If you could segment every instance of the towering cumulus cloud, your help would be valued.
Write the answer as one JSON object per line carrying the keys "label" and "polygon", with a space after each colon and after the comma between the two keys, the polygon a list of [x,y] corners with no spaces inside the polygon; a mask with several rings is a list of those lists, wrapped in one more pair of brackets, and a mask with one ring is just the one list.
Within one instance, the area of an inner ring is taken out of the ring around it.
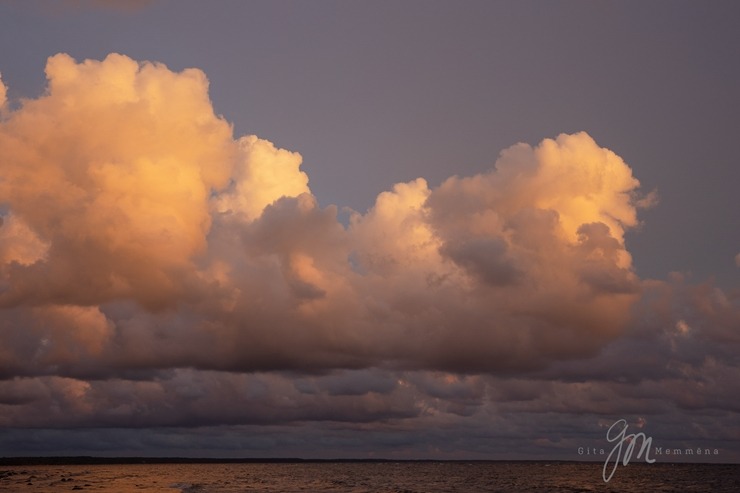
{"label": "towering cumulus cloud", "polygon": [[[282,409],[285,419],[325,419],[317,394],[350,409],[376,409],[379,417],[412,415],[435,399],[449,399],[452,414],[468,414],[483,401],[485,382],[475,375],[539,374],[593,356],[642,327],[631,319],[646,284],[634,274],[624,232],[638,224],[638,182],[621,158],[583,133],[547,139],[535,146],[520,143],[502,152],[489,171],[470,177],[453,177],[432,189],[422,177],[379,194],[370,211],[353,214],[347,226],[337,220],[337,207],[320,208],[300,167],[301,156],[253,136],[233,137],[231,125],[213,112],[205,74],[193,68],[177,73],[158,63],[140,63],[121,55],[79,63],[63,53],[48,59],[48,90],[38,98],[7,105],[5,87],[0,85],[0,363],[7,422],[34,426],[45,419],[31,410],[54,404],[64,423],[168,424],[167,418],[140,414],[157,402],[169,399],[183,407],[182,422],[240,422],[238,416],[208,415],[199,385],[223,389],[225,399],[239,388],[251,389],[240,403],[260,421],[280,402],[258,397],[274,387],[304,406],[310,416]],[[307,376],[291,380],[279,371],[338,374],[328,380]],[[139,394],[140,408],[119,403],[121,392]],[[680,321],[667,321],[671,327],[699,327],[688,314]],[[687,329],[674,333],[674,346],[696,333]],[[652,293],[666,291],[656,281],[648,286]]]}
{"label": "towering cumulus cloud", "polygon": [[227,185],[236,153],[229,125],[214,115],[207,93],[207,80],[201,72],[192,69],[176,75],[160,65],[139,63],[121,55],[112,55],[102,62],[87,61],[79,65],[66,54],[49,58],[46,71],[49,82],[47,94],[24,105],[3,122],[0,143],[3,174],[0,191],[1,200],[9,205],[14,217],[37,236],[33,240],[48,243],[48,249],[39,255],[38,262],[25,265],[11,264],[6,267],[9,285],[0,297],[3,306],[56,303],[90,305],[123,298],[134,299],[145,307],[157,307],[177,294],[192,274],[192,257],[204,251],[211,220],[208,209],[209,190]]}
{"label": "towering cumulus cloud", "polygon": [[590,353],[622,330],[639,287],[623,240],[624,229],[637,224],[633,193],[638,183],[625,163],[611,151],[599,147],[585,132],[542,142],[536,149],[522,143],[504,151],[491,172],[467,178],[453,177],[431,191],[423,180],[396,186],[393,192],[381,194],[374,209],[365,216],[356,216],[350,230],[361,265],[367,273],[357,290],[366,291],[365,299],[374,300],[384,316],[394,327],[392,337],[407,334],[394,347],[405,347],[402,356],[419,351],[418,359],[426,366],[460,369],[531,368],[552,359],[575,357]]}
{"label": "towering cumulus cloud", "polygon": [[319,208],[300,169],[301,157],[251,135],[234,140],[229,123],[213,113],[205,74],[192,68],[176,74],[159,63],[139,63],[121,55],[80,63],[61,53],[47,61],[48,92],[5,115],[0,128],[0,159],[3,164],[0,196],[4,209],[1,250],[5,348],[13,348],[3,361],[5,373],[90,372],[115,373],[127,368],[188,367],[245,370],[385,365],[470,371],[540,367],[549,361],[589,355],[622,331],[639,286],[624,244],[624,230],[637,224],[634,192],[638,185],[627,165],[615,154],[598,146],[585,132],[543,141],[536,149],[521,143],[503,152],[491,172],[467,178],[453,177],[432,191],[422,178],[380,194],[374,207],[364,215],[355,213],[347,229],[336,220],[336,207]]}

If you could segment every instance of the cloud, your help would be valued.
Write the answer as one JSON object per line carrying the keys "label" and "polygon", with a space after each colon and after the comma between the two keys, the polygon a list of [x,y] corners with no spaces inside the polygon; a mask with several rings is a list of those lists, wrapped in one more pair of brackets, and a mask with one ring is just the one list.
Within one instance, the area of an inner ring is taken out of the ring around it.
{"label": "cloud", "polygon": [[12,263],[26,266],[31,265],[46,258],[48,254],[49,244],[43,241],[23,222],[13,214],[9,213],[5,217],[0,216],[0,265],[8,265]]}
{"label": "cloud", "polygon": [[214,115],[207,93],[208,82],[202,72],[192,69],[176,75],[160,64],[139,63],[120,55],[110,55],[103,62],[89,61],[78,64],[65,54],[49,58],[46,71],[50,86],[46,95],[26,102],[2,123],[0,155],[4,165],[0,196],[15,215],[49,246],[46,262],[26,266],[10,265],[9,274],[10,289],[0,295],[1,306],[54,302],[88,305],[120,298],[132,298],[149,307],[163,305],[175,298],[192,269],[192,257],[204,251],[211,220],[207,205],[212,190],[227,185],[237,155],[229,124]]}
{"label": "cloud", "polygon": [[12,6],[19,8],[23,7],[27,8],[30,7],[42,13],[54,15],[62,14],[70,11],[81,10],[108,10],[116,12],[135,12],[149,6],[154,3],[154,0],[61,0],[57,2],[47,2],[36,0],[27,0],[21,5],[16,2],[10,2]]}
{"label": "cloud", "polygon": [[377,300],[373,308],[383,310],[383,320],[402,327],[420,342],[405,351],[418,352],[422,365],[450,369],[532,368],[550,360],[588,355],[619,334],[628,318],[629,308],[636,299],[639,283],[631,268],[631,257],[624,247],[623,230],[637,224],[634,191],[638,184],[624,162],[608,150],[601,149],[586,133],[544,141],[537,149],[521,144],[504,152],[491,172],[467,178],[450,178],[437,189],[429,190],[423,179],[402,185],[380,195],[374,208],[363,216],[355,215],[350,228],[352,239],[358,242],[355,253],[367,299]]}
{"label": "cloud", "polygon": [[258,218],[265,207],[283,196],[291,197],[310,192],[307,175],[299,169],[302,159],[300,154],[277,148],[270,142],[253,136],[245,136],[238,140],[239,154],[229,188],[221,192],[214,201],[216,209],[219,213],[241,215],[243,220],[249,221]]}
{"label": "cloud", "polygon": [[152,4],[155,0],[64,0],[64,4],[69,7],[78,8],[104,8],[118,10],[137,10]]}
{"label": "cloud", "polygon": [[2,74],[0,74],[0,116],[2,116],[5,109],[5,106],[7,102],[7,88],[4,84],[2,80]]}
{"label": "cloud", "polygon": [[[191,366],[206,369],[235,370],[352,368],[382,365],[463,371],[487,371],[540,368],[555,360],[588,357],[623,331],[639,285],[623,242],[624,230],[636,225],[636,180],[620,157],[598,146],[587,134],[563,135],[532,148],[521,143],[503,152],[490,172],[466,178],[453,177],[434,190],[421,178],[381,193],[371,211],[353,214],[348,228],[337,221],[335,206],[320,208],[300,167],[301,156],[251,135],[233,139],[230,125],[213,112],[205,75],[195,68],[176,73],[157,63],[139,63],[115,53],[100,61],[77,62],[63,53],[48,59],[48,91],[38,99],[26,101],[2,122],[0,156],[5,165],[0,198],[7,206],[0,304],[28,323],[46,327],[38,339],[54,348],[17,349],[30,355],[47,354],[24,371],[31,373],[98,372],[114,375],[129,365],[138,369]],[[74,362],[59,314],[94,310],[102,324],[82,316],[77,323],[102,331],[95,348],[80,341]],[[214,346],[209,355],[202,354],[203,343]]]}
{"label": "cloud", "polygon": [[[738,296],[707,284],[689,285],[678,277],[668,281],[640,280],[634,272],[624,233],[638,225],[638,210],[655,202],[654,196],[642,197],[629,165],[584,132],[547,139],[535,146],[519,143],[503,151],[490,170],[470,177],[452,177],[433,188],[422,177],[380,193],[368,212],[353,212],[347,226],[337,220],[337,206],[321,207],[309,188],[299,155],[255,136],[233,136],[231,125],[213,111],[205,74],[195,68],[175,73],[165,66],[113,54],[103,60],[78,62],[61,53],[48,59],[48,91],[5,112],[0,120],[0,388],[3,427],[113,427],[251,425],[289,426],[299,422],[338,423],[357,430],[370,423],[404,433],[433,428],[442,430],[433,447],[444,447],[446,429],[471,419],[477,434],[489,421],[514,428],[524,426],[505,413],[556,413],[677,412],[705,405],[727,412],[737,411],[720,393],[729,391],[738,341]],[[610,402],[610,392],[621,397],[621,404]]]}

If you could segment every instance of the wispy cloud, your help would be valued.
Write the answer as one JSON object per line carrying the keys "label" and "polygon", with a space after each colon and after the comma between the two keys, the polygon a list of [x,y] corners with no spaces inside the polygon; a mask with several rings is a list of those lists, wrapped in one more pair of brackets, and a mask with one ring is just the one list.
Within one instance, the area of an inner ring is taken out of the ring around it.
{"label": "wispy cloud", "polygon": [[53,15],[82,10],[107,10],[119,12],[135,12],[154,4],[157,0],[60,0],[52,2],[41,0],[27,0],[20,2],[6,1],[2,2],[18,8],[32,8],[40,12]]}

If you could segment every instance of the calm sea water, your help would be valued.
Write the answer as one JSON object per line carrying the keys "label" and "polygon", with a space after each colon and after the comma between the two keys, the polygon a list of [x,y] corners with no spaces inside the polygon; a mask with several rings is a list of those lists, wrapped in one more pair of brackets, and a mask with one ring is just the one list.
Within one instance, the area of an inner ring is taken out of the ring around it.
{"label": "calm sea water", "polygon": [[165,493],[310,492],[406,492],[563,492],[740,492],[740,465],[684,464],[632,464],[618,469],[609,483],[603,483],[602,464],[595,463],[451,462],[402,462],[398,463],[310,463],[266,464],[171,464],[39,466],[0,467],[0,492],[32,492],[95,491],[126,493]]}

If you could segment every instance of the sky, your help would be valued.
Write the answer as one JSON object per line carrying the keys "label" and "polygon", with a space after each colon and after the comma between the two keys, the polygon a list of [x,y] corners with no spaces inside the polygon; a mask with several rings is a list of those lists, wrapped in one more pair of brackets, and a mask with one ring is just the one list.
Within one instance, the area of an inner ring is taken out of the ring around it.
{"label": "sky", "polygon": [[3,1],[0,11],[0,456],[79,455],[128,456],[604,460],[579,454],[579,448],[608,448],[607,429],[621,418],[660,448],[717,450],[696,460],[740,463],[740,235],[736,138],[740,133],[740,35],[736,2],[282,1],[99,0]]}

